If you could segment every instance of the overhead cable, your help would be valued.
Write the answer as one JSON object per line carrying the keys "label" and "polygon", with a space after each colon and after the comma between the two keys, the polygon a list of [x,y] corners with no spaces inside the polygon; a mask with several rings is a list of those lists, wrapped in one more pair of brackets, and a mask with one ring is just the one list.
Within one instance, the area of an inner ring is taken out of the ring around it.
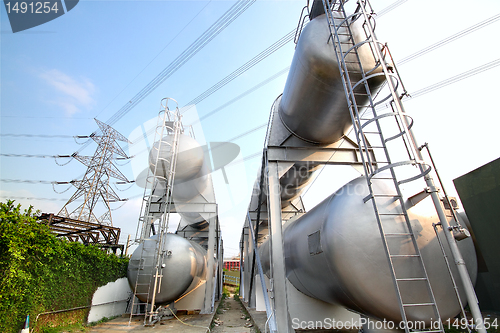
{"label": "overhead cable", "polygon": [[[500,58],[493,61],[454,76],[447,79],[421,89],[409,94],[412,100],[413,99],[425,94],[441,88],[483,72],[494,68],[500,65]],[[264,85],[270,82],[290,69],[288,67],[268,78],[239,96],[202,117],[200,120],[208,117],[212,115]],[[69,155],[40,155],[18,154],[0,154],[0,156],[9,157],[26,157],[49,158],[57,158],[72,157]],[[232,139],[228,140],[228,142],[232,141],[247,135],[266,126],[267,124],[262,124],[253,129],[243,133]],[[382,104],[379,108],[385,108]],[[135,157],[133,156],[129,158]]]}
{"label": "overhead cable", "polygon": [[185,50],[170,64],[147,85],[118,111],[110,118],[105,123],[109,125],[112,125],[121,118],[147,96],[162,83],[167,79],[211,41],[231,23],[253,4],[256,0],[240,0],[227,11],[209,28],[200,36]]}
{"label": "overhead cable", "polygon": [[431,45],[400,60],[397,64],[400,65],[404,64],[429,52],[434,50],[477,30],[487,26],[499,20],[500,20],[500,13],[493,16],[472,26],[465,29],[438,42]]}
{"label": "overhead cable", "polygon": [[409,0],[399,0],[397,1],[396,1],[390,5],[384,8],[377,13],[377,17],[379,18],[384,15],[386,14],[407,1]]}
{"label": "overhead cable", "polygon": [[[400,66],[410,61],[464,36],[488,25],[500,20],[500,14],[497,14],[468,28],[461,31],[438,42],[426,47],[415,53],[403,58],[396,63]],[[287,34],[268,48],[226,77],[185,105],[193,104],[197,100],[201,101],[220,88],[220,84],[226,84],[233,80],[232,75],[243,70],[246,65],[258,60],[261,55],[265,54],[266,51],[273,49],[280,45],[280,41],[284,41],[289,34]],[[11,137],[35,137],[74,138],[77,136],[59,135],[23,134],[0,134],[0,136]],[[264,84],[269,83],[273,76],[258,84],[243,94],[237,97],[230,102],[219,108],[225,107],[229,104],[234,103],[237,99],[241,98],[254,91]],[[385,13],[393,9],[400,4],[408,0],[398,1],[380,11]],[[202,117],[204,119],[210,115],[217,112],[217,109]],[[136,143],[137,139],[132,141]],[[138,140],[144,137],[141,136]]]}
{"label": "overhead cable", "polygon": [[186,24],[184,26],[163,48],[139,73],[113,98],[94,118],[96,118],[121,94],[126,88],[130,86],[130,85],[139,75],[143,73],[148,66],[156,59],[157,59],[160,54],[182,33],[201,13],[211,2],[213,0],[210,0],[204,7],[200,9],[198,13]]}
{"label": "overhead cable", "polygon": [[289,42],[292,41],[295,33],[295,29],[294,29],[288,33],[263,51],[240,67],[208,89],[204,92],[186,104],[186,105],[197,104],[242,74],[276,51]]}
{"label": "overhead cable", "polygon": [[415,92],[410,94],[411,98],[415,98],[425,94],[444,87],[462,80],[481,73],[488,70],[492,69],[500,65],[500,58],[483,65],[462,73],[432,85],[426,87]]}
{"label": "overhead cable", "polygon": [[[200,118],[196,121],[188,125],[189,126],[193,125],[211,116],[225,108],[234,103],[258,89],[262,87],[288,72],[290,65],[269,77],[236,97],[224,104],[209,112]],[[142,134],[132,140],[132,145],[140,142],[144,139],[144,135]],[[154,132],[155,128],[153,127],[146,132],[146,137]]]}
{"label": "overhead cable", "polygon": [[[198,38],[158,75],[111,117],[105,123],[109,125],[113,125],[146,97],[195,55],[205,46],[211,41],[231,23],[252,5],[256,0],[240,0],[228,10]],[[77,151],[80,152],[90,144],[90,140]]]}

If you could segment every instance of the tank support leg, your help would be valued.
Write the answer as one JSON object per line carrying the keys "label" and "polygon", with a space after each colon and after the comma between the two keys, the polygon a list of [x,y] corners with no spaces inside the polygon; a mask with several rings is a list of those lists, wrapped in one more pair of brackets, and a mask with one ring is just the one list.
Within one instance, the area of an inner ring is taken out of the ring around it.
{"label": "tank support leg", "polygon": [[269,203],[270,221],[269,221],[271,245],[270,249],[272,280],[271,284],[272,294],[273,311],[276,319],[277,329],[278,332],[294,332],[291,326],[291,322],[289,317],[287,296],[286,283],[286,276],[284,256],[282,226],[281,205],[281,201],[279,181],[279,167],[277,162],[269,162],[268,167],[268,181],[269,193],[268,197]]}
{"label": "tank support leg", "polygon": [[216,236],[216,214],[211,213],[208,220],[209,224],[208,246],[207,253],[207,269],[208,267],[207,276],[205,294],[204,309],[200,312],[203,314],[208,314],[212,313],[212,303],[214,280],[213,274],[214,270],[214,255]]}
{"label": "tank support leg", "polygon": [[244,260],[243,273],[243,281],[240,283],[243,287],[243,298],[245,302],[248,302],[249,296],[249,272],[250,266],[248,263],[250,262],[249,255],[248,247],[249,241],[249,235],[248,224],[245,224],[243,231],[244,232],[243,237],[243,256]]}

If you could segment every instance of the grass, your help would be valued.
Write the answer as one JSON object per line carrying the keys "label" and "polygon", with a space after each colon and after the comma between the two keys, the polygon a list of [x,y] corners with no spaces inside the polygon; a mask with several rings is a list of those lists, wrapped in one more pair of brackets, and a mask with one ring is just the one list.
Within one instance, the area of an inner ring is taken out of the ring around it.
{"label": "grass", "polygon": [[87,325],[84,325],[80,323],[73,324],[54,327],[48,327],[42,328],[40,332],[43,333],[70,333],[83,332],[87,332],[93,327],[102,323],[104,323],[118,317],[119,316],[116,316],[112,317],[104,317],[98,321],[97,322],[93,322]]}

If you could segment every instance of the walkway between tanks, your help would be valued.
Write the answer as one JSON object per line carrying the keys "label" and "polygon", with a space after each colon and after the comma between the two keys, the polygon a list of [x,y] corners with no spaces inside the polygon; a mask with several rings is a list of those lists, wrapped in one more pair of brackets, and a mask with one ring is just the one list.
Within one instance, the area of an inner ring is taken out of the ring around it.
{"label": "walkway between tanks", "polygon": [[254,333],[259,331],[255,328],[255,324],[240,302],[235,300],[233,294],[231,296],[222,300],[214,320],[214,326],[211,332],[214,333]]}
{"label": "walkway between tanks", "polygon": [[[143,318],[135,318],[129,327],[129,316],[119,317],[98,325],[89,330],[90,333],[120,333],[135,332],[162,332],[203,333],[209,332],[214,333],[254,333],[258,331],[253,320],[244,309],[239,301],[236,301],[232,295],[215,304],[217,309],[213,314],[205,315],[178,315],[179,319],[183,321],[185,325],[175,318],[163,320],[152,327],[143,327]],[[212,325],[210,332],[207,328]],[[265,316],[262,325],[265,322]]]}

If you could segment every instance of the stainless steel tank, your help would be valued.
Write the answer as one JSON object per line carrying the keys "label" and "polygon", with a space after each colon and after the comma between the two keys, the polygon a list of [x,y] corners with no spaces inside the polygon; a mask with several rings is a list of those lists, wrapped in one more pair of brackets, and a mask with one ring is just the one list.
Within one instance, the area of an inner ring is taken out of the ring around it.
{"label": "stainless steel tank", "polygon": [[[171,303],[180,297],[193,289],[206,279],[206,251],[198,244],[175,234],[166,234],[162,248],[162,266],[160,274],[163,275],[155,301],[158,305]],[[127,275],[128,281],[133,291],[137,282],[137,289],[136,296],[143,302],[147,301],[149,283],[155,280],[151,277],[154,275],[156,262],[154,258],[157,252],[157,241],[158,234],[140,244],[131,256],[128,268]],[[149,294],[150,301],[153,294]],[[142,251],[142,261],[140,261]]]}
{"label": "stainless steel tank", "polygon": [[[279,107],[279,114],[285,126],[297,136],[307,141],[322,143],[330,143],[338,141],[348,131],[352,124],[349,112],[332,42],[328,42],[330,34],[325,14],[316,17],[306,25],[300,35]],[[366,44],[357,49],[365,72],[376,67],[370,47]],[[356,43],[366,39],[362,28],[358,19],[350,26]],[[368,80],[371,90],[374,94],[384,81],[383,76],[378,76]],[[356,59],[354,53],[347,57],[349,73],[359,72],[359,66],[352,61]],[[367,97],[357,96],[357,105],[364,105],[367,101]],[[351,80],[359,81],[361,75],[351,74]],[[369,74],[379,73],[381,69],[377,68]]]}
{"label": "stainless steel tank", "polygon": [[[197,141],[189,136],[182,134],[179,138],[178,152],[173,191],[174,199],[182,201],[189,201],[202,192],[207,187],[209,170],[203,149]],[[154,172],[154,168],[157,157],[159,155],[156,171],[156,175],[160,176],[164,179],[168,178],[169,163],[164,160],[170,160],[171,149],[173,138],[173,134],[162,137],[161,146],[159,141],[154,143],[149,155],[150,170]]]}
{"label": "stainless steel tank", "polygon": [[[331,304],[340,304],[351,310],[376,318],[397,321],[401,320],[399,307],[386,256],[371,202],[362,202],[369,193],[364,176],[348,183],[302,217],[284,226],[284,244],[287,278],[297,289],[307,295]],[[409,210],[409,215],[442,318],[451,318],[458,314],[460,310],[454,295],[454,291],[432,224],[438,222],[430,199],[426,199]],[[401,280],[400,285],[406,303],[428,302],[425,284],[406,284]],[[474,248],[471,238],[458,242],[472,280],[476,279],[477,265]],[[414,257],[396,257],[395,268],[399,277],[415,277],[420,274]],[[411,249],[408,238],[396,237],[387,237],[391,254],[409,254]],[[383,220],[386,232],[408,232],[401,217],[384,215]],[[427,321],[434,316],[430,307],[407,308],[408,320],[412,321],[421,320]],[[398,206],[394,203],[394,199],[388,199],[379,206],[381,213],[395,213]],[[260,248],[263,266],[269,268],[269,245],[267,241]],[[380,180],[372,180],[379,193],[390,193],[389,188]],[[441,236],[449,258],[452,258],[441,231]],[[451,262],[453,274],[458,277],[455,263]],[[462,295],[464,290],[458,278],[456,280]]]}
{"label": "stainless steel tank", "polygon": [[[317,163],[307,162],[296,162],[280,179],[280,186],[281,204],[282,208],[288,207],[294,199],[296,199],[303,191],[308,184],[312,181],[315,171],[321,167],[321,165]],[[254,184],[250,209],[253,210],[257,209],[258,197],[260,189],[259,181],[260,177],[260,169],[259,171],[257,180]],[[262,198],[262,203],[267,203],[267,189],[265,186]]]}
{"label": "stainless steel tank", "polygon": [[291,202],[299,196],[308,184],[312,181],[314,172],[322,166],[318,163],[302,162],[297,162],[279,179],[280,184],[281,202],[283,208],[287,207]]}

